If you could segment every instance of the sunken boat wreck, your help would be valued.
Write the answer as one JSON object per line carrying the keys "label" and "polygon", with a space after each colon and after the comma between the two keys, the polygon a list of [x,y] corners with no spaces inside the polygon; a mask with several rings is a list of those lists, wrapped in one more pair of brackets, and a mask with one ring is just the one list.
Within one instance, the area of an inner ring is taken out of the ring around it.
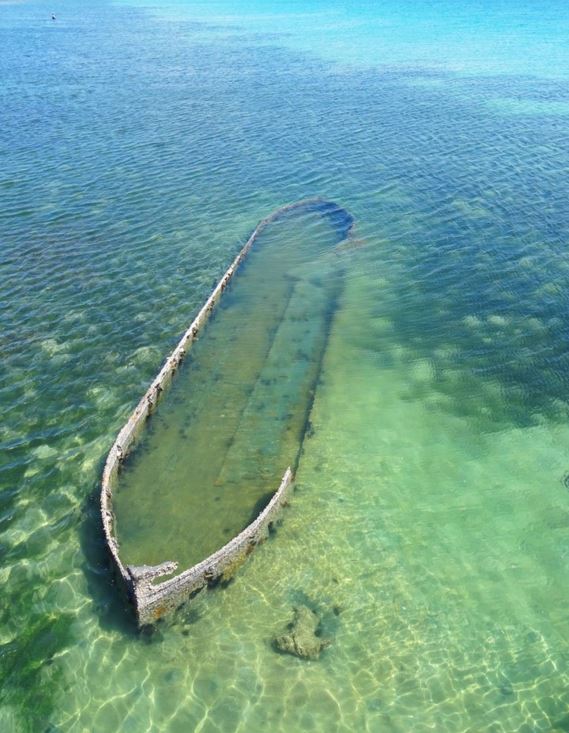
{"label": "sunken boat wreck", "polygon": [[308,199],[281,207],[260,222],[227,270],[120,431],[107,456],[102,478],[100,501],[105,540],[122,585],[133,604],[139,625],[151,624],[170,613],[207,586],[230,579],[254,548],[271,532],[289,498],[304,439],[310,426],[310,413],[336,305],[342,289],[345,245],[352,236],[353,218],[344,208],[323,199]]}

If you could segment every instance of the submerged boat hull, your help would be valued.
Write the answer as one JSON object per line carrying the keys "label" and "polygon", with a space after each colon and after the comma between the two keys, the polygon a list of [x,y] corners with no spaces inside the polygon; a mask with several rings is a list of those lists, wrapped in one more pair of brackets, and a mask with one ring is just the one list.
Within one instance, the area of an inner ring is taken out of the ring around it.
{"label": "submerged boat hull", "polygon": [[[255,547],[266,537],[288,499],[293,483],[293,469],[296,465],[301,447],[299,442],[297,453],[290,457],[291,466],[286,469],[278,488],[266,506],[245,528],[220,548],[201,561],[171,577],[159,580],[178,571],[178,562],[163,562],[156,565],[128,565],[121,560],[113,510],[113,496],[122,466],[143,432],[149,416],[153,413],[161,398],[239,267],[258,238],[268,225],[295,209],[321,208],[327,215],[345,217],[344,226],[347,237],[351,236],[352,220],[348,213],[334,204],[317,199],[299,201],[280,208],[259,223],[173,351],[118,435],[107,457],[103,473],[101,491],[101,515],[106,542],[119,575],[135,607],[139,625],[150,624],[172,611],[203,588],[221,579],[229,579]],[[156,506],[156,511],[160,513],[160,506]]]}

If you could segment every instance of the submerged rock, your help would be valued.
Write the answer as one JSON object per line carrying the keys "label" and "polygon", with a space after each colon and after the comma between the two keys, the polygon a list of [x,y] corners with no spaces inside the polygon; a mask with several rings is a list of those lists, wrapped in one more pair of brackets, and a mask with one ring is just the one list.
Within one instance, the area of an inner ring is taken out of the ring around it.
{"label": "submerged rock", "polygon": [[290,653],[302,659],[317,659],[322,651],[331,645],[331,640],[323,638],[319,635],[320,617],[309,607],[303,605],[294,608],[294,618],[287,628],[287,633],[274,637],[273,644],[276,650],[285,653]]}

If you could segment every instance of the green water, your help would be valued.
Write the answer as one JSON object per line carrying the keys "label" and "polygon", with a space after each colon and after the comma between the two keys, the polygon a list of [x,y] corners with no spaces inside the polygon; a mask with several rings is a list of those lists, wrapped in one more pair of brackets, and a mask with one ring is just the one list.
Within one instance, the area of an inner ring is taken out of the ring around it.
{"label": "green water", "polygon": [[[381,291],[368,271],[381,243],[375,240],[355,256],[332,325],[311,419],[313,427],[299,466],[295,496],[274,539],[259,549],[229,588],[202,595],[179,613],[173,626],[160,628],[144,642],[135,643],[112,630],[88,624],[82,645],[69,650],[60,661],[67,677],[83,663],[83,680],[74,685],[87,702],[79,712],[73,699],[61,712],[64,728],[107,730],[120,726],[161,730],[255,730],[520,731],[551,730],[553,721],[564,721],[569,677],[566,665],[567,628],[564,607],[567,569],[563,560],[569,523],[563,477],[569,428],[563,424],[481,431],[479,421],[456,410],[440,387],[435,370],[449,354],[435,354],[432,362],[421,360],[396,337],[388,312],[401,283],[395,266],[385,268]],[[307,662],[274,653],[269,640],[289,622],[293,605],[305,602],[321,614],[324,634],[334,642],[318,662]],[[488,385],[486,400],[479,399],[482,420],[501,398]],[[452,396],[460,400],[460,385]]]}
{"label": "green water", "polygon": [[150,432],[131,456],[120,478],[113,502],[121,559],[125,564],[142,565],[177,560],[182,570],[204,559],[244,529],[268,502],[289,466],[295,468],[307,424],[341,280],[343,253],[335,248],[343,236],[326,213],[307,209],[284,214],[259,236],[176,378],[174,386],[151,419]]}

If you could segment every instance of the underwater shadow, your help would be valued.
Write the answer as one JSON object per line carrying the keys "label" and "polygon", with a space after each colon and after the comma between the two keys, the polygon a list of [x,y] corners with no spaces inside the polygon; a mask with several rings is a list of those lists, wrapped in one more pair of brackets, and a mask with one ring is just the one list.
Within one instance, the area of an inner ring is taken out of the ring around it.
{"label": "underwater shadow", "polygon": [[[88,592],[94,603],[94,612],[102,629],[117,631],[133,639],[141,636],[136,621],[134,611],[118,581],[105,540],[99,502],[99,482],[84,500],[82,510],[82,521],[79,530],[79,541],[84,560],[81,568],[86,579]],[[102,474],[104,459],[100,463],[98,474]]]}

